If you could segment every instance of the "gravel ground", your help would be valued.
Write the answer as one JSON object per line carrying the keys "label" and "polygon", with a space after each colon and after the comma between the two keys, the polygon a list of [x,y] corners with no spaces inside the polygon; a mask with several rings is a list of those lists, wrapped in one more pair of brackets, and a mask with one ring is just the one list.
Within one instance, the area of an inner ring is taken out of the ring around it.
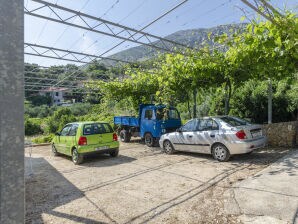
{"label": "gravel ground", "polygon": [[26,223],[240,223],[238,218],[225,212],[225,192],[235,183],[243,180],[255,174],[286,154],[289,150],[279,149],[265,149],[257,151],[249,155],[233,156],[229,162],[221,163],[214,160],[208,155],[181,152],[170,155],[163,154],[159,148],[149,148],[136,141],[128,144],[121,144],[119,157],[115,158],[105,155],[88,157],[82,165],[75,166],[68,157],[63,156],[55,157],[51,156],[50,146],[34,147],[30,158],[30,148],[26,148],[26,156],[25,160],[26,168],[25,176],[26,184]]}

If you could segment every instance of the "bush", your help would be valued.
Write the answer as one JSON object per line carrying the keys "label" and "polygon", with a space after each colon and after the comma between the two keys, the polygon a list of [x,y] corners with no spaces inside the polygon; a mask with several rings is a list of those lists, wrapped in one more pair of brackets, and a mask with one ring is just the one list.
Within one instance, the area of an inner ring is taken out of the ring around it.
{"label": "bush", "polygon": [[53,134],[49,134],[51,135],[41,136],[37,137],[32,139],[32,142],[36,143],[36,144],[49,143],[51,142],[54,137],[54,136]]}
{"label": "bush", "polygon": [[46,122],[46,131],[48,134],[53,133],[55,133],[60,130],[68,123],[74,122],[77,120],[73,114],[72,114],[70,109],[68,108],[61,108],[54,112],[53,116],[49,117]]}
{"label": "bush", "polygon": [[25,135],[29,136],[31,135],[42,134],[43,132],[41,126],[41,121],[40,119],[30,118],[29,118],[25,116],[25,124],[24,122],[25,130]]}

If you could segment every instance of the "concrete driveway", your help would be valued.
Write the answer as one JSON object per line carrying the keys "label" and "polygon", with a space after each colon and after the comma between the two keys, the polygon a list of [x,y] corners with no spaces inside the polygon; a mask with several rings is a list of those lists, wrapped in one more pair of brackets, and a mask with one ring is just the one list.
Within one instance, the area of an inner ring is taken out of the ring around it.
{"label": "concrete driveway", "polygon": [[31,158],[29,154],[29,148],[26,149],[26,171],[25,175],[26,183],[26,223],[198,223],[202,222],[219,223],[240,223],[244,220],[238,217],[244,214],[235,211],[232,205],[230,211],[226,205],[228,191],[244,181],[248,178],[253,176],[283,156],[287,154],[288,150],[270,149],[255,152],[250,155],[235,156],[229,162],[220,163],[212,159],[211,156],[191,153],[177,153],[173,155],[167,155],[161,152],[159,148],[149,148],[138,142],[121,145],[119,158],[112,158],[107,155],[101,155],[88,158],[81,166],[75,166],[67,156],[51,157],[50,146],[37,147],[33,148]]}

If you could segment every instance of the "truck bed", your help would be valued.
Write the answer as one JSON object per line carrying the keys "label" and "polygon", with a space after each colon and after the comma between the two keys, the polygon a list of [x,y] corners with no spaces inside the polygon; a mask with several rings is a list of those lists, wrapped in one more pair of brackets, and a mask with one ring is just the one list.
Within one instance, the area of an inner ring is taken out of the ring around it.
{"label": "truck bed", "polygon": [[139,118],[132,116],[115,116],[114,119],[114,124],[121,125],[137,127],[139,127]]}

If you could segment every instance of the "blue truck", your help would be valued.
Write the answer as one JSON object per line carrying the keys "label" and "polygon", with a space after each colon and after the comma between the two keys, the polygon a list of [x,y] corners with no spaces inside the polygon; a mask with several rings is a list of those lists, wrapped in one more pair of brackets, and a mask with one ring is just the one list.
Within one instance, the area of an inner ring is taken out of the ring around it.
{"label": "blue truck", "polygon": [[118,134],[121,141],[125,142],[129,142],[132,137],[140,137],[145,140],[145,144],[150,147],[151,147],[158,143],[159,138],[162,134],[174,131],[181,126],[181,122],[180,115],[177,109],[173,107],[168,107],[164,105],[144,104],[139,105],[139,117],[129,116],[114,116],[114,124],[118,126]]}

